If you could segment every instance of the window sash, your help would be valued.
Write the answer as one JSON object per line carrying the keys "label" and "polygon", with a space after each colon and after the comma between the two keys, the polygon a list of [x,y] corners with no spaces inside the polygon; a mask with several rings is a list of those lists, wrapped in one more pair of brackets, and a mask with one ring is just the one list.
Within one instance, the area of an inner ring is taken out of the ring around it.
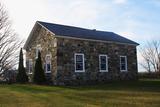
{"label": "window sash", "polygon": [[[127,57],[125,56],[120,56],[120,71],[127,71]],[[123,60],[123,58],[124,58],[124,59]]]}
{"label": "window sash", "polygon": [[[108,56],[104,54],[100,54],[99,57],[99,68],[100,72],[108,72]],[[103,59],[104,57],[105,59],[106,60]]]}
{"label": "window sash", "polygon": [[51,63],[46,63],[46,72],[51,72]]}
{"label": "window sash", "polygon": [[45,68],[46,73],[50,73],[52,68],[51,67],[51,54],[47,54],[46,57],[45,61],[46,59]]}
{"label": "window sash", "polygon": [[[80,53],[75,53],[75,58],[74,56],[75,62],[75,72],[85,72],[84,67],[85,69],[84,64],[84,54]],[[80,57],[78,60],[77,56]]]}
{"label": "window sash", "polygon": [[33,63],[32,59],[29,59],[28,62],[28,70],[29,72],[27,73],[32,74],[33,70]]}

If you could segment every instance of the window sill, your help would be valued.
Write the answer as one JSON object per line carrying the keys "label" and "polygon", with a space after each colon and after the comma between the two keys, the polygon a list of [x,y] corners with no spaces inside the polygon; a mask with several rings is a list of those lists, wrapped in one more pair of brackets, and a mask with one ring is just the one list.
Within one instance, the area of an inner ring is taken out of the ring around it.
{"label": "window sill", "polygon": [[30,75],[34,73],[28,73]]}
{"label": "window sill", "polygon": [[128,72],[128,70],[119,70],[122,72]]}
{"label": "window sill", "polygon": [[80,72],[86,72],[83,70],[76,70],[75,72],[79,73]]}
{"label": "window sill", "polygon": [[100,70],[100,72],[108,72],[108,70]]}
{"label": "window sill", "polygon": [[44,73],[51,73],[51,71],[47,71]]}

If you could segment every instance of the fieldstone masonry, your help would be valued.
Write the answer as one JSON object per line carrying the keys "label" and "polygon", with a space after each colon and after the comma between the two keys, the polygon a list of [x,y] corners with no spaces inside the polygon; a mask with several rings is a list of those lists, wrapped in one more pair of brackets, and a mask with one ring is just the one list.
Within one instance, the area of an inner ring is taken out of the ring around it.
{"label": "fieldstone masonry", "polygon": [[[50,73],[46,73],[46,77],[48,78],[48,82],[52,84],[59,85],[69,85],[90,84],[94,84],[104,82],[120,80],[136,80],[137,78],[137,57],[136,46],[134,45],[125,44],[112,42],[96,41],[92,41],[80,39],[67,38],[63,38],[57,37],[49,31],[39,25],[36,25],[36,29],[32,31],[33,37],[31,41],[30,41],[29,45],[26,50],[26,59],[32,59],[33,61],[33,71],[34,69],[36,50],[36,46],[39,45],[41,46],[41,53],[42,61],[45,65],[45,56],[50,53],[52,57],[51,64],[52,69],[51,67],[52,72]],[[84,54],[85,64],[85,72],[75,72],[74,59],[74,54],[76,53],[82,53]],[[99,69],[99,54],[107,54],[108,56],[108,72],[100,72]],[[128,71],[124,72],[120,72],[120,55],[128,56],[127,57],[127,65]],[[32,77],[33,73],[28,76]]]}
{"label": "fieldstone masonry", "polygon": [[[27,49],[26,50],[26,60],[32,59],[33,61],[33,72],[34,70],[34,68],[36,57],[36,49],[37,45],[40,45],[41,47],[40,52],[41,50],[42,65],[43,63],[45,67],[45,64],[45,58],[47,54],[51,54],[52,59],[51,62],[51,68],[52,72],[50,73],[45,73],[48,80],[48,83],[53,83],[53,81],[54,81],[56,77],[57,67],[57,49],[56,42],[57,44],[56,40],[57,41],[55,37],[49,32],[45,29],[43,28],[39,25],[37,25],[37,29],[34,31],[33,32],[33,37]],[[33,74],[29,74],[30,80],[31,81],[32,81],[32,77],[34,72],[32,73]],[[44,72],[45,70],[45,69],[44,67]]]}
{"label": "fieldstone masonry", "polygon": [[[57,38],[57,75],[56,82],[62,84],[75,84],[73,85],[82,84],[95,84],[98,82],[106,82],[116,80],[136,80],[137,78],[137,62],[136,51],[136,47],[132,45],[122,44],[113,43],[101,42],[89,41],[85,40],[81,40],[62,38]],[[76,53],[82,53],[84,54],[85,64],[85,72],[75,72],[74,63],[74,54]],[[99,54],[107,54],[109,58],[108,59],[108,72],[100,72],[99,67]],[[127,57],[127,59],[128,71],[124,72],[120,72],[120,55],[128,56]]]}

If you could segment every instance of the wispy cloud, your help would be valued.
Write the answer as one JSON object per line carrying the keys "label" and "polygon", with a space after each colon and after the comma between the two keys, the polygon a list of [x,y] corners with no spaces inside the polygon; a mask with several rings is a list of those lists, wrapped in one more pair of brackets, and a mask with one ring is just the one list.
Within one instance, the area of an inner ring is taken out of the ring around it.
{"label": "wispy cloud", "polygon": [[128,1],[126,0],[114,0],[114,3],[119,4],[124,4]]}
{"label": "wispy cloud", "polygon": [[[158,30],[160,21],[157,17],[159,12],[156,4],[157,0],[148,1],[142,3],[137,0],[132,1],[130,0],[58,0],[60,1],[54,0],[28,0],[24,1],[20,0],[2,0],[8,9],[9,12],[12,20],[13,20],[13,25],[15,29],[19,34],[22,37],[27,38],[29,33],[31,30],[35,21],[39,20],[51,22],[56,23],[66,24],[76,26],[85,27],[93,29],[95,28],[95,29],[111,31],[124,35],[124,36],[137,41],[153,38],[159,38],[159,34]],[[154,7],[150,4],[155,4],[156,6]],[[118,5],[121,4],[123,5]],[[157,27],[152,27],[155,26]]]}

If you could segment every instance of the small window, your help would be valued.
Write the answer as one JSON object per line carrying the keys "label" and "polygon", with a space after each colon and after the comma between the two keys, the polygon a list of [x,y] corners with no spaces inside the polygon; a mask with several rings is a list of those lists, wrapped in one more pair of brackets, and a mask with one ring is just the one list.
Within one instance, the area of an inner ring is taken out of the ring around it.
{"label": "small window", "polygon": [[33,64],[32,59],[29,59],[28,62],[28,68],[29,72],[27,73],[32,74],[33,72]]}
{"label": "small window", "polygon": [[78,53],[76,53],[75,56],[75,72],[84,72],[85,71],[84,68],[84,54]]}
{"label": "small window", "polygon": [[38,52],[41,51],[41,45],[37,45],[36,50],[36,60],[38,57]]}
{"label": "small window", "polygon": [[120,56],[120,71],[127,71],[127,57],[125,56]]}
{"label": "small window", "polygon": [[45,70],[46,68],[46,73],[50,73],[51,71],[51,56],[52,55],[48,54],[46,56],[46,63]]}
{"label": "small window", "polygon": [[103,54],[99,55],[99,66],[100,72],[107,72],[108,70],[108,59],[107,55],[101,55]]}
{"label": "small window", "polygon": [[57,47],[57,39],[55,37],[54,42],[54,43],[53,47]]}

